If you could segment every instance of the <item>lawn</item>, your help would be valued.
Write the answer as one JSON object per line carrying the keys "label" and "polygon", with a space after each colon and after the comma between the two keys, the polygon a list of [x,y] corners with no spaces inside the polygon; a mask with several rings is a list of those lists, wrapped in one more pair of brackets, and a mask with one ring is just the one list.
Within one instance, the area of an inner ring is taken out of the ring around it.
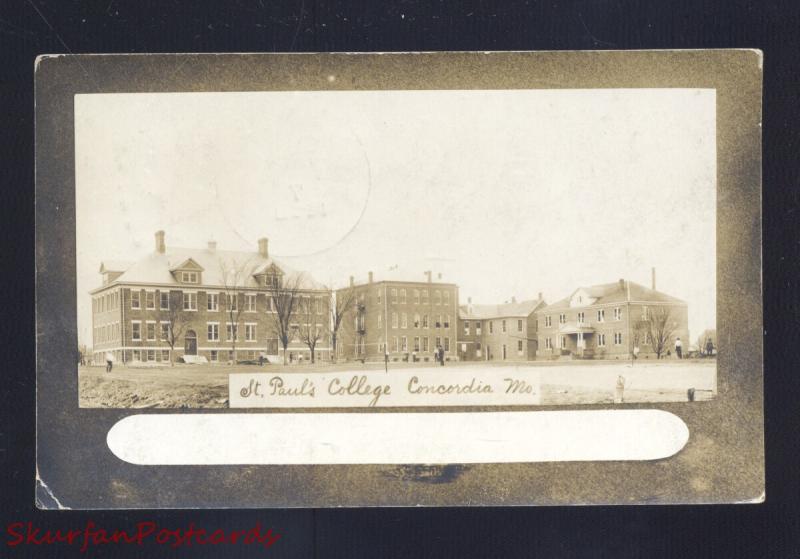
{"label": "lawn", "polygon": [[[673,360],[664,361],[639,361],[632,365],[627,361],[586,361],[518,363],[504,362],[471,362],[447,363],[445,368],[463,370],[466,376],[483,368],[512,367],[540,375],[541,405],[557,405],[613,403],[617,379],[621,374],[625,379],[624,402],[657,402],[686,401],[688,388],[694,388],[696,400],[708,399],[716,395],[716,362],[712,360]],[[383,363],[355,363],[327,364],[286,365],[189,365],[132,367],[116,365],[111,373],[106,373],[103,367],[79,367],[79,394],[81,407],[121,408],[228,408],[228,374],[236,372],[255,372],[293,374],[307,374],[313,372],[362,372],[383,370]],[[432,364],[389,363],[389,371],[416,367],[430,369]]]}

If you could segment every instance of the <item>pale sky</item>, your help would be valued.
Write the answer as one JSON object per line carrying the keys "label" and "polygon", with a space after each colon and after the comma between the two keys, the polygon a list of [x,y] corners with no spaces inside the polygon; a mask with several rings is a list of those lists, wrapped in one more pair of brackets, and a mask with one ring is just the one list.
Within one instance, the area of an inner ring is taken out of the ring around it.
{"label": "pale sky", "polygon": [[91,346],[91,303],[88,291],[100,285],[99,265],[103,259],[134,260],[154,250],[154,231],[165,229],[167,245],[204,248],[208,240],[216,240],[220,249],[255,250],[258,237],[270,238],[270,254],[336,288],[372,269],[377,274],[396,266],[417,281],[428,268],[459,285],[461,302],[492,303],[533,298],[541,291],[548,303],[568,296],[575,288],[625,278],[649,286],[651,266],[657,269],[657,289],[688,301],[691,340],[716,324],[716,174],[715,91],[682,89],[607,89],[603,90],[419,91],[182,93],[76,95],[75,101],[77,222],[78,318],[80,342]]}

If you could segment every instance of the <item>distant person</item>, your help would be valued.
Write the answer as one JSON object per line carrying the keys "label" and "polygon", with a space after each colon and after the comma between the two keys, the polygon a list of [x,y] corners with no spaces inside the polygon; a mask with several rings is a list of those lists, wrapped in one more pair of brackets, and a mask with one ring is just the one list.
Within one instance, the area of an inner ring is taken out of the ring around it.
{"label": "distant person", "polygon": [[105,354],[106,366],[106,372],[111,372],[113,368],[113,356],[110,352],[106,352]]}
{"label": "distant person", "polygon": [[616,382],[615,391],[615,400],[614,398],[615,403],[623,403],[624,399],[625,378],[620,374]]}
{"label": "distant person", "polygon": [[441,366],[444,366],[444,351],[442,347],[443,346],[438,346],[437,349],[437,355]]}
{"label": "distant person", "polygon": [[713,356],[714,346],[712,341],[711,338],[708,338],[706,344],[706,354],[709,356]]}
{"label": "distant person", "polygon": [[259,366],[263,367],[264,363],[264,354],[265,353],[261,352],[259,354]]}
{"label": "distant person", "polygon": [[639,345],[635,345],[633,349],[633,358],[634,360],[638,359],[638,357],[640,350],[638,346]]}
{"label": "distant person", "polygon": [[680,338],[678,337],[675,342],[675,352],[678,358],[678,359],[682,359],[682,343]]}

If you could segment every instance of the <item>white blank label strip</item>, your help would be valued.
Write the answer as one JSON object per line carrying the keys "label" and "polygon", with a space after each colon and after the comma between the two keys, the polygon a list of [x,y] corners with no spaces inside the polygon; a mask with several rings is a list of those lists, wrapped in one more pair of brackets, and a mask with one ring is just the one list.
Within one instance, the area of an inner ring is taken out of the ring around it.
{"label": "white blank label strip", "polygon": [[229,465],[398,464],[502,463],[521,462],[650,460],[672,456],[683,448],[689,437],[688,428],[678,416],[661,410],[588,410],[568,411],[437,413],[290,413],[268,414],[141,414],[123,418],[110,429],[107,438],[108,447],[120,460],[139,465]]}

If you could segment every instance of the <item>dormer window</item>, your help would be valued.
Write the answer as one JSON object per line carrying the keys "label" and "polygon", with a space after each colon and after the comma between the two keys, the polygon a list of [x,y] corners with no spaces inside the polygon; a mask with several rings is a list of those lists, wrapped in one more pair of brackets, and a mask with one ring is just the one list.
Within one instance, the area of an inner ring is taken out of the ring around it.
{"label": "dormer window", "polygon": [[269,288],[276,289],[280,288],[280,280],[278,274],[266,274],[264,277],[264,285]]}
{"label": "dormer window", "polygon": [[171,268],[170,271],[177,282],[185,284],[199,284],[203,281],[201,275],[204,270],[199,264],[190,258]]}

